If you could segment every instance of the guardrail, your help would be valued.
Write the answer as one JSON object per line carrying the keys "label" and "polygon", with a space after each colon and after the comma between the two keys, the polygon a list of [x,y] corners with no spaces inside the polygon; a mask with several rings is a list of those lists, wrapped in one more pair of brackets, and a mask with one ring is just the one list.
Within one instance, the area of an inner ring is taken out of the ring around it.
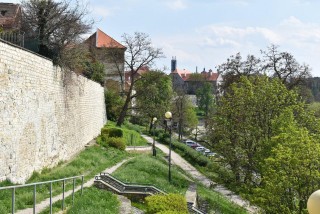
{"label": "guardrail", "polygon": [[154,194],[165,194],[167,193],[163,191],[154,186],[134,184],[128,184],[121,181],[115,178],[108,173],[100,173],[100,175],[96,176],[95,175],[95,180],[98,181],[103,181],[108,184],[110,185],[120,193],[140,193],[153,195]]}
{"label": "guardrail", "polygon": [[63,181],[62,182],[62,191],[63,189],[62,196],[62,210],[64,210],[65,192],[65,187],[66,181],[71,180],[73,180],[72,205],[74,202],[74,197],[76,181],[77,178],[81,178],[81,196],[83,193],[84,175],[79,175],[81,176],[76,176],[60,179],[48,181],[32,183],[28,184],[18,185],[12,186],[0,187],[0,190],[4,190],[11,189],[12,191],[12,204],[11,206],[12,214],[14,214],[15,210],[15,191],[16,189],[26,187],[33,186],[33,214],[37,213],[36,212],[36,192],[37,186],[45,184],[50,184],[49,193],[50,191],[50,214],[52,214],[52,184],[55,183]]}

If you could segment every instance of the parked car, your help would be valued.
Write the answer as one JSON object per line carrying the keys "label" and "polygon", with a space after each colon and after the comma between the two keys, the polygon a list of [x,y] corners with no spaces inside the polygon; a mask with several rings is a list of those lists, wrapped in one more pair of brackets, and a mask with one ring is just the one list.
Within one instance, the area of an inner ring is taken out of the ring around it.
{"label": "parked car", "polygon": [[212,152],[204,154],[208,157],[215,157],[216,155],[216,153]]}
{"label": "parked car", "polygon": [[203,152],[204,156],[205,155],[209,153],[210,153],[212,152],[208,149],[205,149]]}
{"label": "parked car", "polygon": [[207,149],[206,148],[202,146],[199,146],[194,149],[199,152],[203,152]]}
{"label": "parked car", "polygon": [[191,140],[188,139],[183,141],[187,146],[191,147],[198,146],[197,143]]}

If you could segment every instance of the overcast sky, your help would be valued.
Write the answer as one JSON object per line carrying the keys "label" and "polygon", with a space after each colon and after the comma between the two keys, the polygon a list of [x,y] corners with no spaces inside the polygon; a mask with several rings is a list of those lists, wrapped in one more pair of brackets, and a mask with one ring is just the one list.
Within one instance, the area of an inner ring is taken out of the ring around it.
{"label": "overcast sky", "polygon": [[[279,45],[279,50],[292,53],[300,64],[305,63],[311,67],[313,76],[320,76],[320,0],[190,0],[87,0],[93,16],[97,22],[93,29],[99,28],[120,42],[122,33],[132,34],[137,31],[147,33],[155,46],[163,49],[166,59],[158,60],[156,65],[159,69],[165,66],[170,70],[170,61],[172,56],[176,56],[178,68],[195,71],[196,65],[200,71],[204,68],[216,70],[216,66],[226,61],[229,56],[240,52],[243,57],[249,54],[260,56],[260,49],[264,50],[271,44]],[[5,2],[19,2],[12,0],[1,0]]]}

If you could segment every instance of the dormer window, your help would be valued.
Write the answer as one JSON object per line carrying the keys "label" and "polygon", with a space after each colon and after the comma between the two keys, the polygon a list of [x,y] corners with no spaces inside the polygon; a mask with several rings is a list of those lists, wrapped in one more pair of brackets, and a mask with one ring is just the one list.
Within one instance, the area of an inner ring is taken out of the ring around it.
{"label": "dormer window", "polygon": [[7,10],[1,10],[0,12],[2,16],[6,16],[5,15],[7,12]]}

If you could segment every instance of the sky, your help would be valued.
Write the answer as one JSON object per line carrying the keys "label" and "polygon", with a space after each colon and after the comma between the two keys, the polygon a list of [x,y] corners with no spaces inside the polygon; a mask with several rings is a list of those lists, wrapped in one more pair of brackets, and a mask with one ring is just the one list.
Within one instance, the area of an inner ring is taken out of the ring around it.
{"label": "sky", "polygon": [[[272,44],[279,46],[279,50],[291,53],[299,63],[310,65],[312,76],[320,76],[320,0],[86,0],[89,6],[90,16],[96,20],[92,33],[98,28],[121,43],[124,32],[131,35],[135,32],[142,32],[148,34],[154,46],[162,49],[166,58],[161,59],[156,61],[155,67],[161,69],[165,67],[170,72],[171,57],[175,56],[177,60],[177,67],[195,72],[197,67],[199,71],[211,69],[215,72],[217,66],[225,62],[230,56],[240,52],[244,59],[249,53],[261,58],[260,50],[265,50]],[[17,0],[1,0],[5,2],[17,3]]]}

